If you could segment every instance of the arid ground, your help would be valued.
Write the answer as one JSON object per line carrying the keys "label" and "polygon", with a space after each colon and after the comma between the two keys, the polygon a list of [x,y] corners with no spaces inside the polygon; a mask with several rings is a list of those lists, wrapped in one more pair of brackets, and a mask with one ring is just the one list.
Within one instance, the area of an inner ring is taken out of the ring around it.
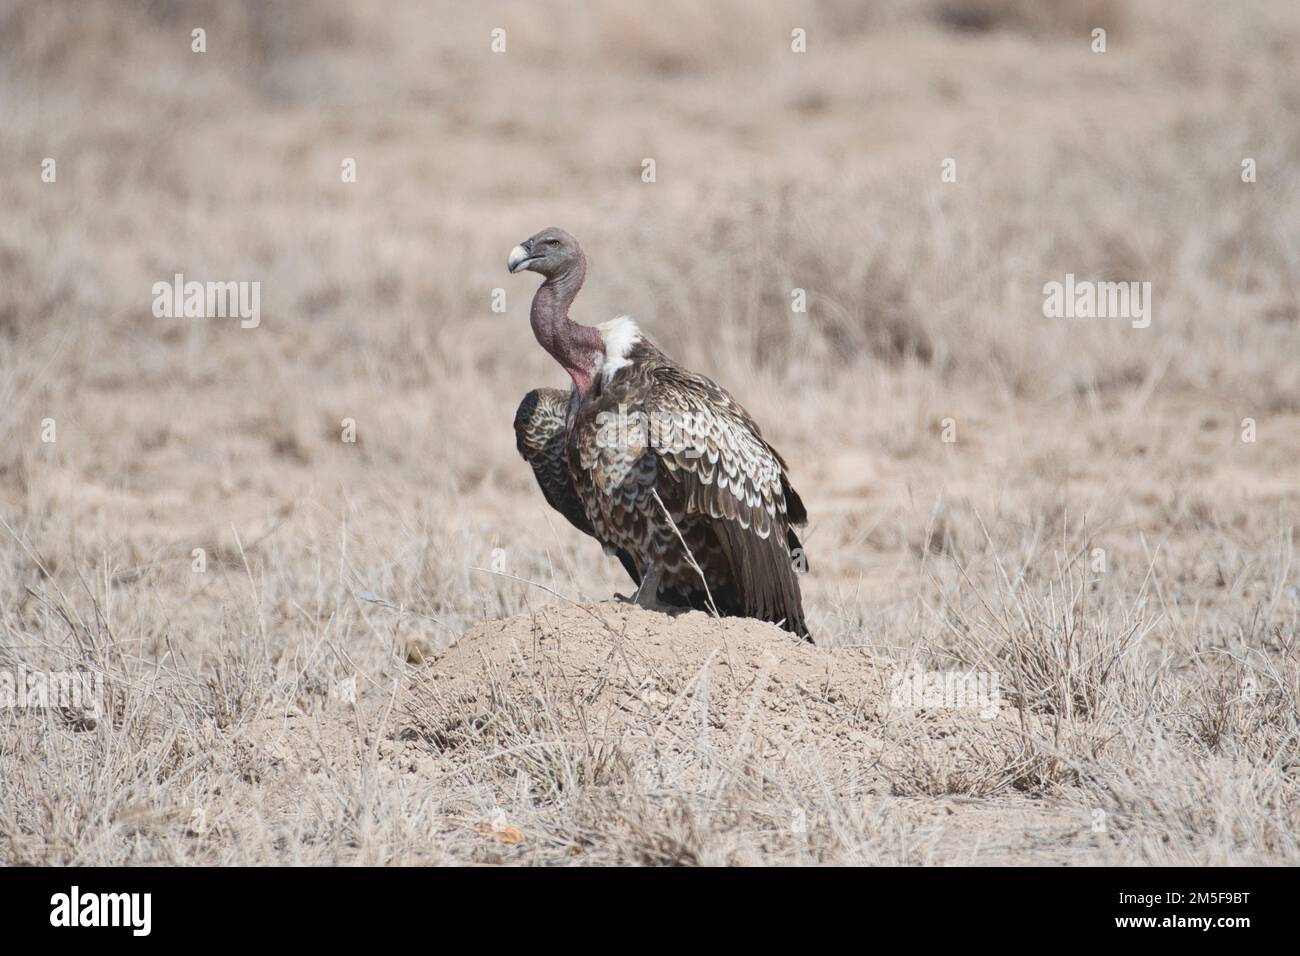
{"label": "arid ground", "polygon": [[[1286,0],[1050,0],[597,4],[7,1],[0,15],[0,863],[1300,864],[1300,572],[1294,551],[1300,477],[1300,6]],[[619,565],[547,507],[514,447],[511,418],[525,390],[566,381],[527,327],[534,277],[506,274],[508,249],[547,224],[573,231],[591,260],[574,318],[591,323],[629,312],[666,352],[732,390],[784,455],[810,514],[803,588],[814,648],[765,623],[655,614],[610,601],[631,586]],[[259,319],[157,317],[153,284],[186,280],[260,283]],[[1048,318],[1044,286],[1075,280],[1150,283],[1149,324],[1122,316]],[[87,676],[97,707],[4,698],[5,676]]]}

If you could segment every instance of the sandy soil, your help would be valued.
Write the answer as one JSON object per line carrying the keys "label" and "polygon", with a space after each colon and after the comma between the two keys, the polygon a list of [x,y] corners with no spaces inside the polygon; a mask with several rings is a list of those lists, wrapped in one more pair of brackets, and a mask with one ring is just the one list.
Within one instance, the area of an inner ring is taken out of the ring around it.
{"label": "sandy soil", "polygon": [[[995,716],[909,706],[891,692],[900,667],[857,647],[814,648],[763,622],[712,619],[697,612],[674,617],[613,603],[542,607],[534,613],[475,626],[390,696],[359,707],[253,721],[237,733],[260,798],[242,811],[260,814],[273,831],[285,827],[334,775],[372,774],[374,787],[424,787],[444,793],[474,778],[481,764],[505,763],[514,768],[510,805],[438,813],[435,821],[444,838],[472,840],[471,857],[488,863],[541,858],[579,863],[592,846],[590,835],[533,831],[530,817],[554,798],[553,788],[583,784],[615,789],[618,805],[661,788],[710,796],[714,818],[746,818],[754,810],[726,803],[737,777],[756,777],[760,788],[777,791],[778,843],[808,863],[820,858],[820,840],[809,832],[837,824],[803,807],[791,781],[857,793],[863,826],[886,818],[916,842],[902,856],[912,862],[1009,862],[1029,850],[1042,862],[1080,862],[1099,855],[1086,818],[1076,810],[996,786],[984,799],[920,796],[912,786],[910,761],[923,759],[954,777],[978,773],[1003,733],[1015,733],[1020,714],[1004,704]],[[680,839],[645,833],[643,820],[616,811],[612,831],[601,834],[601,859],[612,842],[630,862],[757,863],[752,850],[705,849],[686,829]]]}

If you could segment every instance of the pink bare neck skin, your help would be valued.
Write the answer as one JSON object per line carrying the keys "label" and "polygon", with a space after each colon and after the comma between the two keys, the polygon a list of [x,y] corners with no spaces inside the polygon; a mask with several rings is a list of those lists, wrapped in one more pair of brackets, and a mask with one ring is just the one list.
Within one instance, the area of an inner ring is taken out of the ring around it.
{"label": "pink bare neck skin", "polygon": [[564,272],[548,278],[538,289],[533,298],[530,314],[531,325],[538,343],[568,372],[580,394],[585,394],[592,384],[597,353],[603,353],[604,345],[598,329],[575,322],[568,317],[569,309],[584,281],[586,269],[585,257],[579,252],[577,260]]}

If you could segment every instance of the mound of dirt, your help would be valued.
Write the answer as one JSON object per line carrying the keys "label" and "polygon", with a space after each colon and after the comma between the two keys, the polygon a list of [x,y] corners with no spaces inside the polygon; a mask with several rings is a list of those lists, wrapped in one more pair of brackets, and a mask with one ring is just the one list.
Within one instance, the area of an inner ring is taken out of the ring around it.
{"label": "mound of dirt", "polygon": [[1071,781],[1072,771],[1052,755],[1050,729],[1004,702],[994,686],[994,701],[931,700],[897,663],[855,647],[820,648],[800,641],[772,624],[744,619],[717,620],[696,611],[674,616],[613,603],[544,607],[532,613],[477,625],[410,682],[396,731],[406,760],[413,766],[426,762],[438,772],[481,771],[486,763],[568,786],[608,776],[612,765],[647,788],[683,792],[707,789],[721,775],[738,773],[789,788],[815,779],[820,785],[913,797],[982,796],[1019,791],[1040,792],[1049,784]]}
{"label": "mound of dirt", "polygon": [[408,727],[448,758],[487,728],[509,722],[523,735],[627,741],[642,737],[722,748],[765,740],[785,745],[833,743],[839,753],[864,753],[879,745],[879,734],[869,730],[878,721],[893,667],[881,666],[860,648],[822,649],[800,641],[774,625],[747,619],[715,619],[696,611],[674,616],[612,603],[545,607],[533,613],[476,625],[426,669],[410,690]]}

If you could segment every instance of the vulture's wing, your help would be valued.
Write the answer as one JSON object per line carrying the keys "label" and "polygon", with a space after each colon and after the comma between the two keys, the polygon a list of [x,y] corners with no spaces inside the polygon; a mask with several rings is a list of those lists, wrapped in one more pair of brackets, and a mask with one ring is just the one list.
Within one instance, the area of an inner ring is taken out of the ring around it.
{"label": "vulture's wing", "polygon": [[784,460],[763,438],[757,424],[729,393],[708,379],[669,363],[654,368],[645,408],[652,430],[650,444],[662,464],[658,488],[670,512],[712,518],[719,547],[725,552],[746,615],[774,621],[784,620],[787,629],[807,637],[792,551],[802,546],[791,526],[807,523],[804,505],[790,485]]}
{"label": "vulture's wing", "polygon": [[[581,532],[595,538],[594,530],[574,487],[566,456],[566,420],[570,394],[560,389],[535,389],[526,395],[517,410],[514,422],[518,451],[531,466],[538,484],[547,502]],[[631,577],[639,584],[640,577],[629,554],[620,549],[615,553]]]}

